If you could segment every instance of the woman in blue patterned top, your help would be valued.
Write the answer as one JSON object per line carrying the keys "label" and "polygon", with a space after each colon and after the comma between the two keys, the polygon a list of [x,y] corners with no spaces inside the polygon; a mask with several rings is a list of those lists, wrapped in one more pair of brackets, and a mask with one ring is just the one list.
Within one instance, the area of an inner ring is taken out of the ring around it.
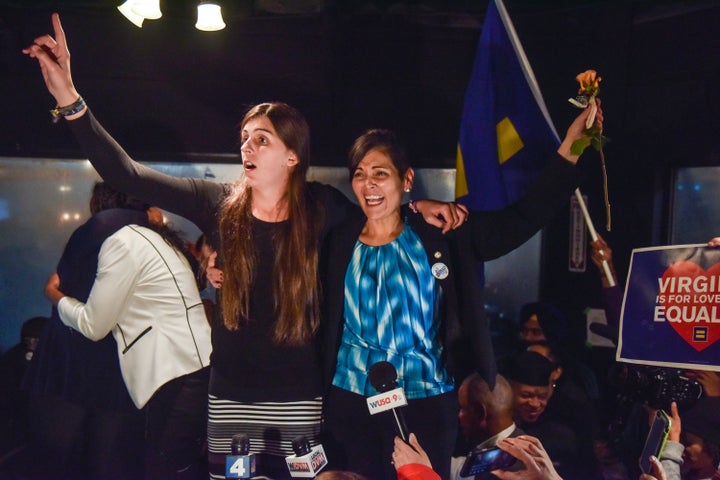
{"label": "woman in blue patterned top", "polygon": [[568,199],[578,183],[575,165],[579,157],[570,154],[570,144],[581,136],[587,112],[582,112],[573,123],[564,142],[530,192],[518,203],[499,211],[471,213],[463,226],[447,234],[426,226],[410,206],[401,206],[403,194],[412,190],[414,173],[395,134],[386,130],[369,130],[356,140],[349,153],[349,168],[352,187],[364,215],[352,217],[331,231],[321,256],[325,298],[323,325],[323,363],[328,391],[325,397],[325,445],[331,467],[352,470],[374,479],[396,479],[391,457],[396,427],[392,414],[369,415],[366,398],[378,394],[367,376],[372,366],[379,362],[392,363],[409,404],[402,408],[409,429],[420,439],[440,477],[446,479],[457,433],[457,399],[453,380],[476,370],[490,383],[494,383],[496,371],[489,329],[483,310],[482,288],[476,273],[477,262],[491,260],[511,251],[535,234]]}

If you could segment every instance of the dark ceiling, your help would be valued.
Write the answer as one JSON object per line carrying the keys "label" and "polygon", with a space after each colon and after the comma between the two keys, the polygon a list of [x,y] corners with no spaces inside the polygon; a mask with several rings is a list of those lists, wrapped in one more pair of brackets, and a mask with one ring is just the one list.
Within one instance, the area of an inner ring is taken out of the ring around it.
{"label": "dark ceiling", "polygon": [[[364,128],[384,124],[409,136],[419,162],[452,167],[459,117],[487,0],[414,1],[320,0],[222,0],[227,28],[220,32],[199,32],[193,28],[197,0],[162,0],[163,17],[138,29],[125,20],[115,8],[124,0],[0,0],[0,70],[5,90],[15,92],[7,108],[44,112],[49,101],[35,65],[18,52],[37,35],[50,31],[49,12],[61,13],[73,55],[76,83],[114,134],[137,154],[164,152],[174,157],[189,152],[234,152],[233,127],[246,104],[269,99],[282,99],[299,107],[308,116],[314,131],[326,136],[314,146],[317,162],[337,165],[351,139]],[[593,66],[605,77],[606,106],[616,108],[615,121],[632,122],[640,114],[635,108],[656,112],[660,104],[643,93],[654,91],[678,112],[688,111],[688,130],[696,133],[695,118],[679,93],[704,103],[717,98],[707,82],[717,70],[718,0],[673,1],[633,0],[504,0],[557,125],[565,124],[568,113],[564,100],[577,72]],[[0,134],[0,151],[24,155],[51,153],[77,155],[77,149],[62,129],[46,130],[30,112]],[[676,121],[666,120],[671,135],[677,135]],[[654,80],[647,86],[639,78],[648,74]],[[661,110],[653,116],[663,119]]]}
{"label": "dark ceiling", "polygon": [[[226,17],[231,18],[250,15],[298,15],[323,13],[360,15],[375,14],[407,15],[456,14],[482,15],[487,7],[488,0],[417,0],[413,1],[367,0],[218,0]],[[640,15],[658,17],[677,15],[717,5],[716,0],[506,0],[506,5],[515,11],[530,12],[553,10],[564,10],[591,7],[611,7],[619,5],[630,6]],[[124,0],[1,0],[0,7],[45,10],[86,11],[99,11],[113,9],[122,4]],[[196,7],[200,0],[161,0],[160,5],[165,16],[195,16]]]}

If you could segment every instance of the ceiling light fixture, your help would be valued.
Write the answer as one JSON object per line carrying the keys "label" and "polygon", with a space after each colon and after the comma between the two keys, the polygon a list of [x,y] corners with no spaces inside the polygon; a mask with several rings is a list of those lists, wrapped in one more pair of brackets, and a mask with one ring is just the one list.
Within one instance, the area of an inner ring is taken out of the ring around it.
{"label": "ceiling light fixture", "polygon": [[131,6],[131,10],[136,14],[146,19],[154,20],[161,18],[162,14],[160,9],[159,0],[134,0]]}
{"label": "ceiling light fixture", "polygon": [[121,5],[116,8],[131,22],[141,29],[144,19],[145,18],[133,12],[132,7],[134,0],[127,0]]}
{"label": "ceiling light fixture", "polygon": [[197,21],[195,27],[200,30],[205,31],[215,31],[223,29],[227,26],[226,25],[223,20],[220,5],[214,2],[206,2],[204,1],[199,3],[197,7],[198,13]]}

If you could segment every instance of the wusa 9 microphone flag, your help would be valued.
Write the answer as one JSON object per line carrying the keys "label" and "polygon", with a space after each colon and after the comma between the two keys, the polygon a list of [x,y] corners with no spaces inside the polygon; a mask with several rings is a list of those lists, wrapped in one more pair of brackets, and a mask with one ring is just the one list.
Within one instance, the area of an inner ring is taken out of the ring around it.
{"label": "wusa 9 microphone flag", "polygon": [[455,198],[475,210],[495,210],[517,201],[524,193],[560,143],[546,108],[533,73],[507,12],[501,0],[493,0],[489,3],[476,54],[472,75],[466,92],[457,153]]}
{"label": "wusa 9 microphone flag", "polygon": [[720,371],[720,249],[706,247],[704,244],[671,246],[635,249],[632,254],[621,315],[620,336],[617,352],[617,360],[632,363],[670,367]]}

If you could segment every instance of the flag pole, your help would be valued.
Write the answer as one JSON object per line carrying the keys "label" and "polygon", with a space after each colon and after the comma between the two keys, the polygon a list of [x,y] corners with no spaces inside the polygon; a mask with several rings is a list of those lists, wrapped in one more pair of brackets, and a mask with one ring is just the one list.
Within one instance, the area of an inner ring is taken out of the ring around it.
{"label": "flag pole", "polygon": [[[576,187],[575,194],[583,214],[588,230],[593,241],[596,241],[598,237],[591,218],[590,217],[583,197],[578,187],[577,189]],[[610,287],[614,287],[616,284],[607,262],[604,258],[602,261],[602,266]]]}

